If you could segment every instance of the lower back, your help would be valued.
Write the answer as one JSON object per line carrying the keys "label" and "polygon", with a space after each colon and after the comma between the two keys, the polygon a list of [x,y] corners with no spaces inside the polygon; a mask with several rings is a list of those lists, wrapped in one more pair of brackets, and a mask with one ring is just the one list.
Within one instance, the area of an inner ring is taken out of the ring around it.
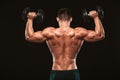
{"label": "lower back", "polygon": [[59,58],[61,59],[57,58],[59,59],[55,59],[53,63],[52,70],[70,70],[77,69],[76,63],[76,59],[74,59],[68,58],[70,59],[66,58]]}

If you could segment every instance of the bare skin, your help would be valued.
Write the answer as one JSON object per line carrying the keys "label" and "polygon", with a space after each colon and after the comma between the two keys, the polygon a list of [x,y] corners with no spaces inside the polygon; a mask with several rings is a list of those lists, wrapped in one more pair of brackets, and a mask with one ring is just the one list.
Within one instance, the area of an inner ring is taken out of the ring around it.
{"label": "bare skin", "polygon": [[94,20],[95,24],[95,30],[88,30],[82,27],[71,28],[70,25],[72,18],[68,21],[62,21],[57,18],[58,24],[59,24],[59,28],[49,27],[46,28],[42,31],[40,31],[34,32],[33,25],[33,19],[35,18],[36,14],[33,12],[29,12],[28,16],[28,20],[26,24],[25,35],[26,40],[30,41],[31,42],[38,42],[40,43],[46,41],[51,52],[53,57],[53,63],[52,70],[68,70],[77,69],[76,60],[77,55],[79,52],[84,41],[91,42],[99,41],[105,38],[105,34],[103,26],[98,16],[98,13],[95,11],[90,11],[89,14]]}

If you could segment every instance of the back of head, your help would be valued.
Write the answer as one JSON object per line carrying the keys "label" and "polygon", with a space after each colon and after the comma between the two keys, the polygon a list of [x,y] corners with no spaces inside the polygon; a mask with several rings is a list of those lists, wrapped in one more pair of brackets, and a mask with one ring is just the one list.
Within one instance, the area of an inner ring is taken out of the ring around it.
{"label": "back of head", "polygon": [[57,18],[58,17],[60,20],[67,21],[65,20],[69,21],[72,16],[71,11],[70,9],[66,8],[61,8],[58,12]]}

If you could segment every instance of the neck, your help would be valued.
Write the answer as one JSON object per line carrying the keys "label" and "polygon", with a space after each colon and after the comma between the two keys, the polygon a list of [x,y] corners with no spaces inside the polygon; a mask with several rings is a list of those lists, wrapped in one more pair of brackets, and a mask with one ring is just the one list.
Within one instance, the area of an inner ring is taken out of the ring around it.
{"label": "neck", "polygon": [[59,22],[59,27],[62,28],[69,28],[70,26],[70,22],[66,21],[63,21]]}

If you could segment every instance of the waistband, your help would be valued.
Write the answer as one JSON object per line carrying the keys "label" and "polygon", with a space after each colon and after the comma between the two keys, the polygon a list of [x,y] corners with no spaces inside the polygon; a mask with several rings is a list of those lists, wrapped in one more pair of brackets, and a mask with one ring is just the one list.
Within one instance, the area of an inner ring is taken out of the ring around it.
{"label": "waistband", "polygon": [[77,69],[74,69],[70,70],[51,70],[51,72],[69,72],[80,71]]}

